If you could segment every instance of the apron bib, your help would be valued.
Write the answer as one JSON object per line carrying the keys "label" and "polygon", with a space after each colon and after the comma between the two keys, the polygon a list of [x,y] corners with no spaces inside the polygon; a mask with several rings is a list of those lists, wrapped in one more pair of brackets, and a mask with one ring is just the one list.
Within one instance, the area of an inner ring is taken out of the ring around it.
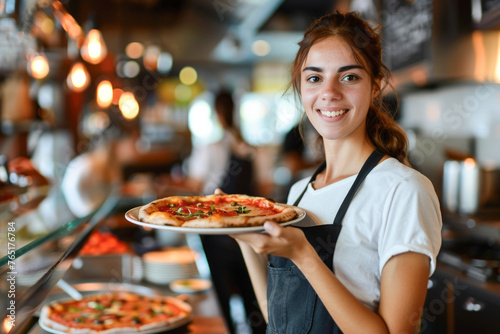
{"label": "apron bib", "polygon": [[[268,314],[269,320],[266,333],[271,334],[293,334],[316,333],[320,334],[331,333],[337,334],[341,332],[312,287],[299,269],[288,258],[270,255],[268,265],[267,297],[268,303]],[[353,197],[366,176],[378,163],[384,155],[375,150],[366,161],[342,203],[335,217],[333,224],[304,227],[299,227],[304,233],[309,243],[314,247],[320,258],[330,270],[334,271],[333,260],[336,243],[342,227],[342,220]],[[316,176],[326,167],[325,161],[312,176],[308,184],[315,180]],[[299,196],[293,206],[298,206],[307,189],[307,184],[300,196]]]}

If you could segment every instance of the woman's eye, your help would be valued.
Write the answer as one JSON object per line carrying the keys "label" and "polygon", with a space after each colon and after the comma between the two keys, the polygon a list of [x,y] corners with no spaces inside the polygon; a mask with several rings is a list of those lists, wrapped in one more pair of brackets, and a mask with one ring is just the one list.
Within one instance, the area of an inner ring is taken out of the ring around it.
{"label": "woman's eye", "polygon": [[350,74],[345,76],[342,79],[342,81],[354,81],[358,79],[358,77],[356,75]]}
{"label": "woman's eye", "polygon": [[318,76],[311,76],[307,78],[307,81],[310,82],[315,83],[319,81],[320,80]]}

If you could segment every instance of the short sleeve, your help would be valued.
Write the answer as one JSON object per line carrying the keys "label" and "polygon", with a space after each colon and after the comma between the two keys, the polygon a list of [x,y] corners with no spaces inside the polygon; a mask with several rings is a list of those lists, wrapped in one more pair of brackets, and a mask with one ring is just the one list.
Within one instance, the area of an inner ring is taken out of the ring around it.
{"label": "short sleeve", "polygon": [[429,257],[431,266],[431,275],[436,267],[436,259],[441,246],[441,237],[442,221],[439,202],[431,182],[424,176],[418,173],[413,173],[404,178],[394,185],[385,203],[382,214],[384,218],[379,237],[379,269],[381,274],[383,268],[389,259],[395,255],[411,251],[423,254]]}

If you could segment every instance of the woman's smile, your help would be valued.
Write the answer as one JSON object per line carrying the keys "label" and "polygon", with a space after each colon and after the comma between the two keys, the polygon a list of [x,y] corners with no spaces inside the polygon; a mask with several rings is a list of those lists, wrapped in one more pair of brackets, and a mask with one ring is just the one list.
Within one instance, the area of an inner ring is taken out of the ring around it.
{"label": "woman's smile", "polygon": [[316,110],[321,113],[324,116],[331,118],[338,118],[338,117],[343,115],[349,111],[348,109],[337,109],[329,110],[329,108],[322,108]]}

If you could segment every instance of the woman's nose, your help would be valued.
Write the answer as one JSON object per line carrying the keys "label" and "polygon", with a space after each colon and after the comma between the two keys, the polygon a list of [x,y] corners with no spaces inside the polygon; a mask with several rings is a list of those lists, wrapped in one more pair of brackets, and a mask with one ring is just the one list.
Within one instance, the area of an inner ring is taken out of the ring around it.
{"label": "woman's nose", "polygon": [[326,80],[322,86],[321,98],[324,100],[331,100],[340,99],[342,95],[341,93],[341,89],[340,84],[333,80],[328,80],[327,82]]}

